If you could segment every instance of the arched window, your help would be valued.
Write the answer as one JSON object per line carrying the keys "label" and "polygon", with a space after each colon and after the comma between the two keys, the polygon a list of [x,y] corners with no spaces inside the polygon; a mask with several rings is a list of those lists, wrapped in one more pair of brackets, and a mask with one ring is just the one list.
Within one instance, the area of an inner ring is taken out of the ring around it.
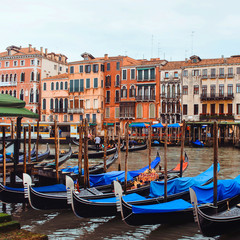
{"label": "arched window", "polygon": [[20,100],[24,100],[24,91],[25,90],[21,89],[20,94]]}
{"label": "arched window", "polygon": [[168,85],[167,88],[167,96],[169,99],[170,95],[170,85]]}
{"label": "arched window", "polygon": [[8,74],[6,74],[5,81],[6,82],[8,82]]}
{"label": "arched window", "polygon": [[40,81],[40,73],[37,73],[37,81]]}
{"label": "arched window", "polygon": [[17,74],[14,74],[14,82],[17,82]]}
{"label": "arched window", "polygon": [[155,100],[155,88],[156,87],[152,86],[150,88],[150,98],[151,100]]}
{"label": "arched window", "polygon": [[165,95],[165,85],[162,85],[162,94]]}
{"label": "arched window", "polygon": [[116,75],[116,87],[120,86],[120,75],[118,75],[120,74]]}
{"label": "arched window", "polygon": [[58,100],[56,97],[55,102],[55,111],[57,111],[59,109]]}
{"label": "arched window", "polygon": [[179,98],[180,95],[180,85],[178,83],[177,88],[177,92]]}
{"label": "arched window", "polygon": [[39,101],[39,93],[37,88],[36,93],[36,103],[40,102]]}
{"label": "arched window", "polygon": [[9,93],[9,95],[13,96],[12,95],[12,90],[10,90]]}
{"label": "arched window", "polygon": [[12,74],[10,74],[10,82],[12,82]]}
{"label": "arched window", "polygon": [[25,81],[25,73],[23,73],[25,72],[21,73],[20,81],[23,82]]}
{"label": "arched window", "polygon": [[34,81],[34,72],[31,72],[31,81]]}
{"label": "arched window", "polygon": [[68,82],[66,80],[65,85],[65,90],[68,90]]}
{"label": "arched window", "polygon": [[50,110],[53,110],[53,99],[50,99]]}
{"label": "arched window", "polygon": [[30,93],[30,97],[29,102],[32,103],[33,103],[34,92],[32,88],[31,87]]}
{"label": "arched window", "polygon": [[45,110],[46,110],[46,99],[43,99],[42,104],[42,109]]}
{"label": "arched window", "polygon": [[2,77],[1,81],[4,82],[4,75],[2,75]]}
{"label": "arched window", "polygon": [[138,104],[137,107],[137,118],[142,118],[143,116],[143,109],[142,104]]}
{"label": "arched window", "polygon": [[63,82],[60,82],[60,90],[63,90]]}
{"label": "arched window", "polygon": [[151,118],[155,118],[155,104],[151,103],[149,106],[149,117]]}
{"label": "arched window", "polygon": [[4,90],[2,90],[1,94],[4,94]]}
{"label": "arched window", "polygon": [[64,100],[64,107],[67,112],[68,106],[68,99],[66,97]]}
{"label": "arched window", "polygon": [[135,97],[135,87],[133,86],[131,86],[129,90],[129,97]]}
{"label": "arched window", "polygon": [[5,94],[9,94],[8,93],[7,89]]}
{"label": "arched window", "polygon": [[59,101],[59,105],[60,111],[64,112],[63,111],[63,100],[62,97]]}
{"label": "arched window", "polygon": [[59,90],[59,82],[56,82],[56,90]]}
{"label": "arched window", "polygon": [[123,98],[127,98],[127,90],[126,86],[123,86],[121,90],[121,97]]}
{"label": "arched window", "polygon": [[16,94],[16,90],[13,91],[13,96],[16,97],[17,97]]}
{"label": "arched window", "polygon": [[51,85],[51,90],[54,90],[54,82],[52,82]]}

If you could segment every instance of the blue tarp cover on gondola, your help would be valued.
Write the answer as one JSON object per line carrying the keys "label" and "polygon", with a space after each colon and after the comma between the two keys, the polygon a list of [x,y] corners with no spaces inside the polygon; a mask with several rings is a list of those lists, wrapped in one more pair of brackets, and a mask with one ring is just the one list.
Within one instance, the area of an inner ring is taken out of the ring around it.
{"label": "blue tarp cover on gondola", "polygon": [[192,205],[184,200],[180,199],[178,199],[173,201],[164,203],[147,205],[132,205],[132,211],[134,214],[153,213],[169,212],[178,211],[184,210],[192,207]]}
{"label": "blue tarp cover on gondola", "polygon": [[[240,194],[240,185],[236,180],[232,180],[230,179],[228,180],[218,180],[217,189],[217,199],[218,201],[233,197],[239,194]],[[213,183],[211,183],[205,186],[193,186],[192,188],[195,192],[197,196],[197,199],[199,204],[206,203],[212,203],[213,201]]]}
{"label": "blue tarp cover on gondola", "polygon": [[200,146],[204,146],[204,144],[200,141],[198,139],[194,142],[193,140],[193,144]]}
{"label": "blue tarp cover on gondola", "polygon": [[[135,201],[146,200],[146,198],[136,193],[131,193],[133,194],[129,194],[125,196],[123,196],[124,201],[128,202],[131,201]],[[96,199],[92,199],[89,201],[94,202],[109,203],[116,203],[116,197],[114,197],[110,198]]]}
{"label": "blue tarp cover on gondola", "polygon": [[[123,182],[125,178],[125,171],[114,171],[110,172],[101,174],[94,175],[90,175],[90,184],[93,188],[93,186],[98,186],[110,184],[115,180],[117,179],[118,180],[121,182]],[[128,182],[130,180],[133,180],[133,178],[139,175],[149,168],[148,167],[148,165],[143,168],[138,170],[132,171],[128,171],[127,178]],[[151,168],[153,169],[158,165],[160,161],[160,157],[156,157],[151,163]]]}
{"label": "blue tarp cover on gondola", "polygon": [[[54,185],[40,187],[38,187],[32,188],[35,190],[39,192],[45,193],[54,192],[66,192],[66,186],[63,184],[58,184]],[[13,188],[5,186],[5,187],[7,190],[11,190],[15,191],[24,192],[24,188]]]}
{"label": "blue tarp cover on gondola", "polygon": [[[213,164],[211,167],[204,172],[194,177],[186,177],[174,179],[167,182],[167,194],[170,195],[182,192],[188,191],[190,186],[191,187],[195,185],[201,185],[213,178]],[[150,185],[150,192],[149,196],[152,197],[156,197],[165,195],[164,194],[164,181],[152,181]],[[220,166],[218,163],[218,171],[220,170]]]}

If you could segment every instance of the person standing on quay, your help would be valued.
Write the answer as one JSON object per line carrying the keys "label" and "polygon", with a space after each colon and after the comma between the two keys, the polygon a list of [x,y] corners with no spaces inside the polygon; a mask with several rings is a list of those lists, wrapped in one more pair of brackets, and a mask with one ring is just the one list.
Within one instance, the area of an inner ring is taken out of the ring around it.
{"label": "person standing on quay", "polygon": [[99,151],[99,147],[101,139],[99,138],[101,137],[96,136],[95,139],[95,143],[97,151]]}

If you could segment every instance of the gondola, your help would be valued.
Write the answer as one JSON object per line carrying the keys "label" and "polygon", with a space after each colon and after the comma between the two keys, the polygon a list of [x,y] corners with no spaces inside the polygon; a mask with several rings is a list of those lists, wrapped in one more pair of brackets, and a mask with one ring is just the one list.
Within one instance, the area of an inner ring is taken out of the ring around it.
{"label": "gondola", "polygon": [[[182,172],[186,170],[189,164],[189,160],[187,155],[185,151],[184,160],[182,164]],[[168,173],[180,173],[181,169],[181,165],[179,162],[176,167],[170,170],[168,170]]]}
{"label": "gondola", "polygon": [[47,159],[50,154],[50,149],[48,143],[47,146],[47,150],[43,153],[38,154],[38,158],[37,160],[37,156],[31,157],[31,162],[40,162],[46,159]]}
{"label": "gondola", "polygon": [[[130,152],[143,150],[147,148],[147,144],[144,144],[140,145],[134,145],[128,148],[129,153]],[[120,150],[124,152],[126,151],[126,147],[125,147]]]}
{"label": "gondola", "polygon": [[203,143],[197,139],[196,141],[192,141],[192,146],[197,148],[201,148],[204,147],[204,143]]}
{"label": "gondola", "polygon": [[[123,199],[121,185],[117,182],[115,182],[115,191],[119,199],[116,205],[120,208],[123,221],[129,225],[136,226],[142,225],[165,224],[180,224],[188,222],[192,222],[194,220],[193,207],[191,203],[182,199],[178,199],[171,201],[162,203],[147,205],[132,205],[128,203]],[[218,182],[218,193],[219,195],[217,205],[219,209],[225,208],[226,209],[228,202],[239,202],[240,194],[240,186],[238,182],[234,180],[222,180]],[[208,204],[209,199],[213,200],[213,182],[205,186],[194,186],[193,189],[198,189],[199,192],[202,192],[201,197],[199,197],[201,205],[200,204],[200,209],[206,213],[211,213],[216,210],[213,206]]]}
{"label": "gondola", "polygon": [[211,237],[224,234],[235,232],[235,231],[239,231],[240,219],[240,207],[239,205],[240,197],[232,198],[234,199],[229,199],[227,205],[221,208],[219,207],[210,213],[206,213],[202,208],[198,206],[198,202],[195,191],[191,189],[191,198],[194,205],[194,211],[196,218],[195,218],[197,222],[201,232],[204,236]]}
{"label": "gondola", "polygon": [[[29,177],[24,178],[24,182],[28,187],[24,189],[26,189],[29,200],[34,209],[62,209],[71,207],[71,205],[66,205],[67,201],[67,192],[63,192],[57,193],[58,192],[50,193],[44,193],[34,190],[32,186],[31,185],[31,179],[29,179]],[[111,183],[104,186],[99,186],[95,188],[85,189],[87,190],[81,189],[80,188],[80,193],[83,194],[87,195],[87,193],[96,194],[96,193],[101,194],[101,195],[107,191],[110,191],[110,195],[114,197],[114,194],[111,187],[113,187]],[[157,160],[156,158],[151,164],[153,168],[158,165],[160,159],[159,156]],[[70,181],[74,181],[68,176],[66,176],[66,189],[70,188],[68,184],[69,184]],[[96,180],[96,175],[92,175],[90,175],[90,182],[92,176],[94,177],[94,180]],[[109,181],[111,181],[116,180],[116,178],[110,178]],[[137,171],[132,171],[132,174],[137,174]],[[111,173],[106,173],[106,175],[111,175]],[[138,170],[140,175],[140,173],[141,168],[140,170]],[[28,174],[24,174],[25,177]],[[102,177],[105,174],[101,174]],[[56,201],[56,204],[53,203]],[[70,186],[72,186],[71,183]]]}
{"label": "gondola", "polygon": [[[104,164],[102,163],[95,165],[89,167],[89,174],[100,174],[104,172]],[[71,173],[71,177],[75,179],[78,175],[79,171],[78,166],[73,166],[75,167],[68,167],[61,170],[63,174],[64,173]],[[110,157],[106,160],[106,168],[109,168],[118,158],[118,151],[116,151],[114,155]]]}
{"label": "gondola", "polygon": [[[55,161],[50,161],[52,162],[46,161],[44,162],[42,162],[35,165],[34,168],[38,168],[36,169],[43,168],[54,168],[56,166]],[[59,166],[60,166],[64,163],[69,159],[71,158],[72,154],[72,149],[70,144],[69,146],[69,151],[59,158],[58,165]]]}
{"label": "gondola", "polygon": [[[116,197],[105,197],[108,195],[101,195],[98,199],[94,199],[94,196],[82,197],[78,194],[73,192],[72,195],[72,208],[76,216],[89,218],[92,217],[99,217],[112,216],[117,215],[116,202]],[[212,180],[213,174],[212,166],[209,169],[195,177],[191,178],[177,178],[169,181],[168,186],[168,196],[167,201],[181,198],[185,200],[190,200],[190,198],[188,190],[190,186],[197,185],[205,184]],[[130,204],[137,205],[155,204],[160,203],[164,201],[164,181],[159,182],[155,181],[150,184],[150,194],[147,196],[133,192],[124,196],[124,200]]]}
{"label": "gondola", "polygon": [[[88,150],[92,150],[96,151],[97,149],[96,145],[88,145]],[[79,141],[75,140],[76,139],[71,139],[71,142],[75,145],[79,146]],[[84,145],[83,146],[84,148]]]}

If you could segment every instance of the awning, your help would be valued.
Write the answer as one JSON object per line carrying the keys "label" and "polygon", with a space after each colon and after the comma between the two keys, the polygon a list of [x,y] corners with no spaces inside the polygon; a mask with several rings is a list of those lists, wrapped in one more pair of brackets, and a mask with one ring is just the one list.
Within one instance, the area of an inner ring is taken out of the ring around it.
{"label": "awning", "polygon": [[169,124],[168,127],[171,128],[171,127],[175,128],[179,128],[180,126],[180,124],[179,123],[175,123],[173,124]]}
{"label": "awning", "polygon": [[149,123],[141,123],[135,122],[137,123],[133,123],[129,124],[129,127],[144,127],[148,128],[150,126]]}
{"label": "awning", "polygon": [[94,123],[89,123],[89,126],[96,126],[98,124]]}
{"label": "awning", "polygon": [[[114,123],[107,123],[107,126],[114,126]],[[106,123],[103,124],[106,125]]]}
{"label": "awning", "polygon": [[150,67],[146,68],[137,68],[137,70],[145,70],[154,69],[154,67]]}
{"label": "awning", "polygon": [[157,124],[152,125],[152,128],[163,128],[164,127],[161,123],[157,123]]}

